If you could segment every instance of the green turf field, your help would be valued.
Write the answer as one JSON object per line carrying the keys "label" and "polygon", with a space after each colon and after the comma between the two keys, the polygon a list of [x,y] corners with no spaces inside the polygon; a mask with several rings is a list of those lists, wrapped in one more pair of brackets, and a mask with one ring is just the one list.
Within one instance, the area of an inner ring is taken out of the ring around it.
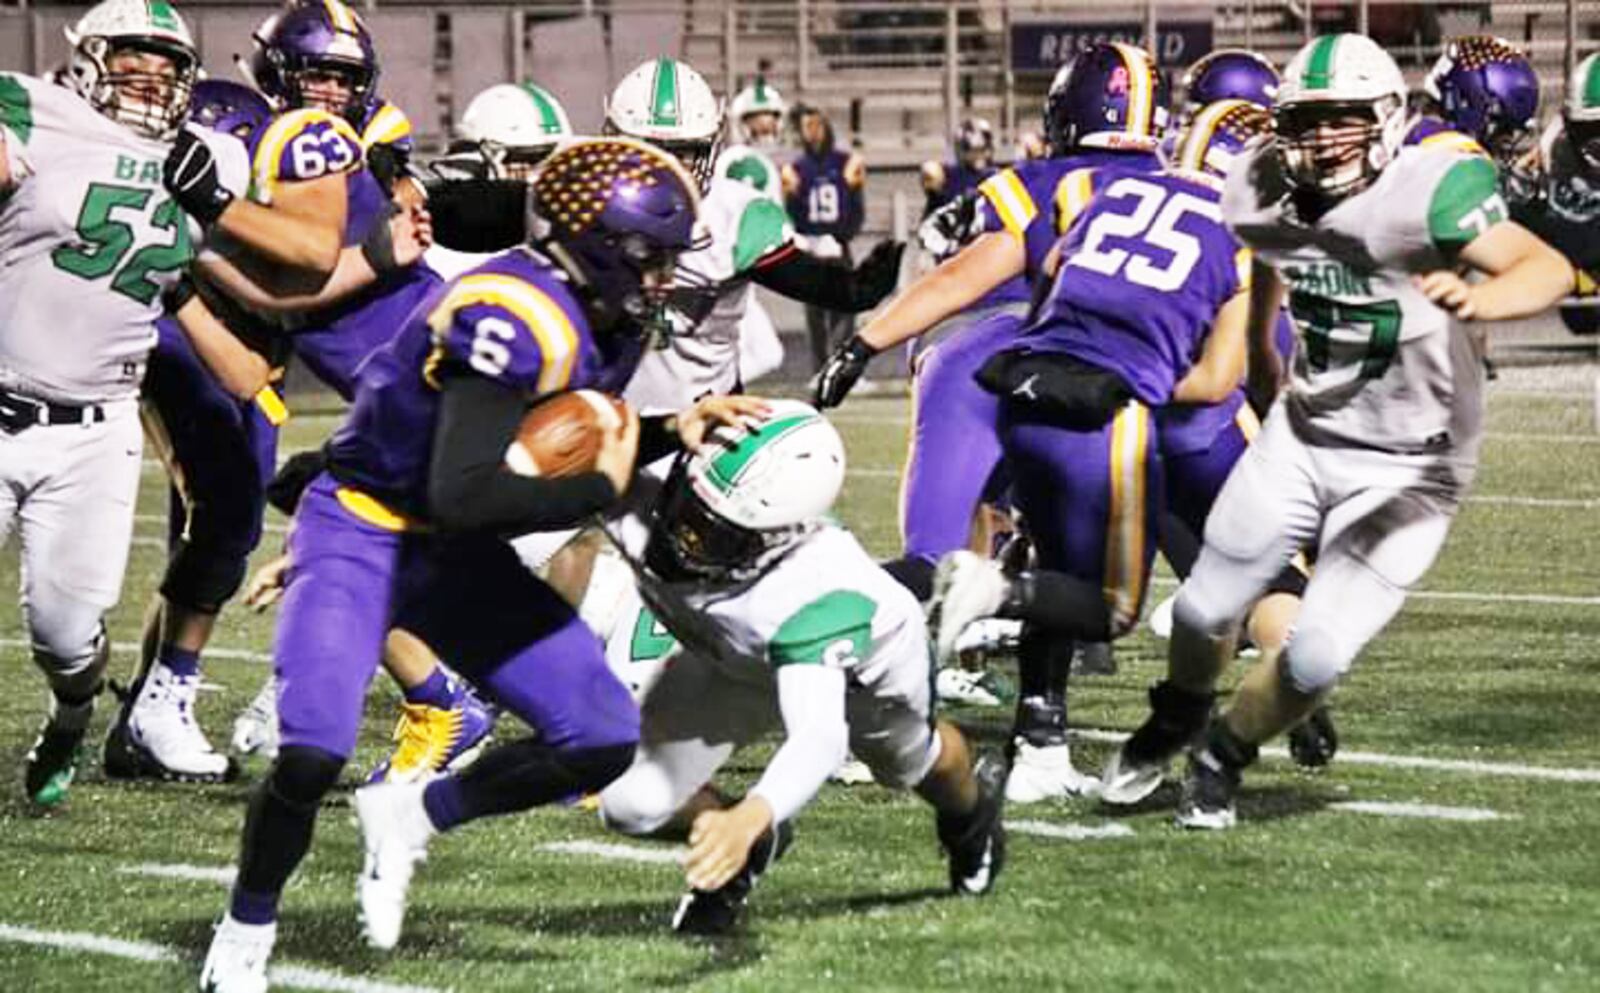
{"label": "green turf field", "polygon": [[[1312,776],[1270,756],[1247,781],[1239,829],[1224,835],[1185,835],[1169,824],[1171,791],[1133,816],[1111,814],[1088,802],[1009,811],[1008,821],[1087,829],[1082,839],[1013,832],[1008,870],[991,899],[949,900],[929,814],[912,798],[873,787],[829,787],[801,820],[792,854],[758,889],[745,933],[713,944],[680,941],[664,930],[682,880],[674,866],[546,847],[568,841],[667,850],[603,835],[591,814],[563,809],[478,825],[437,841],[414,886],[411,917],[400,950],[383,957],[362,947],[353,897],[360,852],[345,791],[325,809],[314,851],[287,893],[276,964],[302,967],[283,988],[370,990],[856,989],[1309,990],[1600,990],[1600,734],[1600,527],[1600,448],[1590,399],[1580,391],[1536,396],[1502,387],[1491,396],[1490,437],[1478,486],[1425,590],[1367,654],[1335,702],[1348,751],[1363,753]],[[43,708],[44,690],[25,653],[16,608],[5,609],[0,658],[11,691],[0,699],[0,753],[12,769],[0,789],[0,990],[161,991],[189,989],[226,891],[214,876],[233,862],[248,782],[213,788],[108,785],[92,767],[59,813],[33,817],[20,800],[20,762]],[[854,468],[841,511],[875,553],[895,550],[895,474],[903,449],[903,398],[858,398],[840,414]],[[230,610],[221,620],[201,714],[214,740],[225,741],[231,720],[263,679],[271,620]],[[1075,727],[1128,730],[1142,715],[1143,689],[1159,672],[1162,646],[1143,631],[1120,646],[1121,673],[1080,682],[1072,700]],[[119,674],[129,670],[141,614],[160,573],[164,480],[148,468],[128,586],[113,624]],[[395,693],[376,683],[358,766],[381,756]],[[1435,805],[1467,820],[1402,818],[1338,809],[1349,801]],[[992,749],[1000,746],[1004,714],[969,710],[956,715]],[[291,422],[291,446],[315,443],[334,421],[312,415]],[[1075,750],[1081,767],[1097,768],[1109,746],[1092,733]],[[761,755],[735,759],[730,785],[747,783]],[[1398,756],[1445,760],[1440,767],[1400,767]],[[15,589],[15,552],[3,558],[3,582]],[[199,880],[150,874],[195,866]]]}

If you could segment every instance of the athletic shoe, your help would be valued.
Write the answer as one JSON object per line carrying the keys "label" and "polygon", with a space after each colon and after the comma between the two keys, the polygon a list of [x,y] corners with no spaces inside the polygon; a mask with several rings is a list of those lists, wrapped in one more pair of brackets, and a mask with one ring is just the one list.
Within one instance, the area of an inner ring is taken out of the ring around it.
{"label": "athletic shoe", "polygon": [[253,925],[240,922],[228,914],[217,924],[199,979],[199,989],[204,993],[265,993],[268,989],[267,966],[276,937],[276,924]]}
{"label": "athletic shoe", "polygon": [[1142,759],[1125,743],[1110,756],[1102,773],[1100,799],[1105,803],[1116,806],[1135,805],[1150,796],[1162,784],[1171,756]]}
{"label": "athletic shoe", "polygon": [[1014,703],[1015,690],[1002,675],[991,670],[972,670],[957,666],[948,666],[937,671],[935,685],[939,701],[978,707],[998,707]]}
{"label": "athletic shoe", "polygon": [[1020,642],[1022,622],[1015,619],[991,617],[979,620],[969,625],[962,631],[955,644],[956,655],[965,665],[993,656],[1015,654]]}
{"label": "athletic shoe", "polygon": [[354,805],[364,844],[364,862],[357,888],[364,936],[371,947],[382,950],[394,949],[401,935],[409,886],[417,863],[426,860],[427,841],[435,832],[422,804],[423,783],[387,783],[359,788],[354,795]]}
{"label": "athletic shoe", "polygon": [[957,640],[969,623],[997,614],[1006,599],[1009,583],[996,562],[966,550],[958,550],[944,557],[936,569],[933,595],[929,607],[930,628],[934,637],[936,662],[947,664],[954,659]]}
{"label": "athletic shoe", "polygon": [[1241,774],[1218,759],[1208,747],[1191,752],[1176,817],[1177,824],[1185,828],[1205,830],[1225,830],[1233,827],[1236,822],[1235,798],[1240,782]]}
{"label": "athletic shoe", "polygon": [[[30,802],[42,807],[55,807],[65,799],[78,770],[85,759],[87,750],[83,744],[89,718],[93,710],[93,700],[79,708],[63,708],[57,703],[55,713],[46,722],[25,759],[24,768],[25,789]],[[68,720],[62,720],[64,711],[72,712]]]}
{"label": "athletic shoe", "polygon": [[706,936],[726,935],[737,926],[750,892],[759,880],[786,852],[793,842],[793,830],[788,822],[782,822],[762,834],[752,848],[745,865],[731,880],[719,889],[711,891],[692,889],[682,897],[674,913],[671,924],[673,930],[679,933]]}
{"label": "athletic shoe", "polygon": [[1339,737],[1328,707],[1320,705],[1300,724],[1290,730],[1288,734],[1288,749],[1294,762],[1305,769],[1318,768],[1328,765],[1336,755],[1339,745]]}
{"label": "athletic shoe", "polygon": [[200,676],[178,676],[162,665],[154,665],[141,682],[121,696],[122,706],[105,742],[104,766],[107,776],[117,779],[149,778],[187,782],[224,782],[235,778],[238,766],[227,756],[215,751],[194,718],[194,705]]}
{"label": "athletic shoe", "polygon": [[277,714],[277,682],[275,677],[269,675],[252,701],[236,719],[233,728],[231,742],[232,751],[240,755],[258,754],[270,761],[277,756],[280,742]]}
{"label": "athletic shoe", "polygon": [[1159,787],[1172,758],[1185,748],[1195,743],[1207,728],[1216,695],[1187,692],[1164,680],[1147,691],[1152,711],[1146,719],[1109,759],[1102,776],[1101,801],[1114,805],[1134,805],[1145,799]]}
{"label": "athletic shoe", "polygon": [[1048,800],[1096,796],[1102,785],[1095,777],[1078,772],[1071,762],[1069,746],[1064,742],[1038,746],[1031,744],[1022,736],[1014,739],[1014,756],[1005,787],[1005,797],[1010,803],[1031,804]]}
{"label": "athletic shoe", "polygon": [[473,692],[464,689],[454,707],[442,708],[420,703],[401,703],[401,714],[392,737],[397,744],[395,751],[369,774],[368,783],[407,783],[421,781],[441,772],[465,768],[481,754],[494,727],[495,716]]}
{"label": "athletic shoe", "polygon": [[1006,775],[1004,763],[990,758],[980,758],[972,771],[978,782],[979,796],[977,807],[965,816],[939,815],[936,821],[938,837],[947,854],[951,890],[959,895],[976,896],[990,892],[1004,866],[1006,838],[1002,820]]}
{"label": "athletic shoe", "polygon": [[831,781],[848,786],[871,784],[874,780],[873,774],[867,765],[852,755],[848,755],[846,759],[829,777]]}

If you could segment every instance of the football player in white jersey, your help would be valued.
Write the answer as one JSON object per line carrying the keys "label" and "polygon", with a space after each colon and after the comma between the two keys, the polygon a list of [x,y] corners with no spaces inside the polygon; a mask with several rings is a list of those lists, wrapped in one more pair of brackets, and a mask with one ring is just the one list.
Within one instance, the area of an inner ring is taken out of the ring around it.
{"label": "football player in white jersey", "polygon": [[[665,482],[640,478],[642,511],[611,524],[613,539],[635,568],[642,596],[662,628],[634,633],[649,641],[670,633],[681,646],[656,673],[644,696],[641,741],[633,767],[601,792],[601,816],[613,829],[642,836],[673,826],[687,830],[690,848],[686,869],[690,889],[674,917],[673,928],[688,933],[723,933],[732,927],[754,881],[787,846],[790,823],[851,749],[888,786],[913,789],[935,808],[953,891],[969,896],[988,892],[1001,869],[1004,853],[1000,764],[973,763],[967,741],[953,725],[932,718],[931,661],[920,603],[872,560],[852,535],[827,517],[844,479],[844,450],[836,430],[814,410],[796,401],[775,401],[745,431],[722,430],[692,456],[682,456]],[[727,808],[704,786],[735,750],[781,726],[785,739],[746,798]]]}
{"label": "football player in white jersey", "polygon": [[[1156,789],[1168,758],[1194,739],[1177,818],[1186,827],[1216,829],[1232,826],[1240,777],[1263,743],[1299,722],[1326,696],[1366,644],[1393,618],[1437,554],[1475,472],[1482,431],[1481,360],[1463,322],[1502,320],[1542,312],[1573,288],[1573,270],[1560,255],[1509,219],[1491,160],[1447,147],[1404,147],[1406,83],[1392,59],[1365,35],[1339,34],[1313,39],[1289,64],[1276,109],[1276,136],[1246,150],[1229,175],[1222,208],[1230,229],[1267,264],[1275,298],[1285,291],[1302,336],[1290,383],[1274,405],[1259,436],[1235,468],[1207,521],[1204,548],[1176,603],[1167,678],[1151,695],[1154,712],[1107,766],[1104,799],[1132,803]],[[1310,541],[1319,549],[1295,628],[1283,648],[1246,676],[1224,712],[1208,723],[1216,679],[1232,655],[1240,620],[1273,575]],[[1250,342],[1250,377],[1276,381],[1281,370],[1265,319]],[[1457,269],[1475,269],[1485,278],[1468,284]]]}
{"label": "football player in white jersey", "polygon": [[[185,212],[163,187],[163,164],[184,120],[199,63],[188,28],[165,0],[105,0],[66,31],[72,49],[66,69],[52,80],[0,73],[0,289],[0,534],[17,526],[22,544],[23,607],[35,658],[51,686],[50,716],[25,765],[25,788],[32,801],[49,806],[63,800],[81,757],[83,739],[110,653],[102,616],[119,598],[131,538],[143,443],[137,401],[147,355],[156,341],[155,320],[170,306],[191,335],[200,314],[223,339],[232,340],[196,297],[180,292],[181,273],[194,253]],[[226,380],[230,389],[248,397],[255,388]],[[215,355],[197,338],[197,350],[210,365]]]}

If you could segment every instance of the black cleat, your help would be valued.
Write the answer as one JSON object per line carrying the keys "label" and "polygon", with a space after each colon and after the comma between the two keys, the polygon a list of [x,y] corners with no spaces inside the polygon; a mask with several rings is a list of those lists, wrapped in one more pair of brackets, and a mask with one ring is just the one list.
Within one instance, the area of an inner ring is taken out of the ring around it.
{"label": "black cleat", "polygon": [[745,866],[725,885],[714,891],[692,889],[683,896],[672,918],[672,929],[678,933],[703,936],[719,936],[729,934],[738,924],[750,892],[759,880],[786,852],[793,842],[793,830],[788,822],[781,822],[761,836],[752,848]]}
{"label": "black cleat", "polygon": [[1223,830],[1231,828],[1236,824],[1235,798],[1240,784],[1241,772],[1239,768],[1226,764],[1215,756],[1209,747],[1191,751],[1176,816],[1177,824],[1185,828],[1205,830]]}
{"label": "black cleat", "polygon": [[83,743],[87,728],[72,730],[56,728],[46,724],[27,755],[24,764],[24,785],[29,800],[37,806],[49,808],[57,806],[65,799],[78,770],[87,756]]}
{"label": "black cleat", "polygon": [[989,893],[1004,867],[1006,838],[1002,818],[1005,793],[1006,767],[1002,761],[986,757],[975,763],[974,774],[978,782],[979,796],[977,807],[965,816],[939,815],[936,821],[938,837],[948,856],[949,878],[952,891],[958,895],[977,896]]}
{"label": "black cleat", "polygon": [[1318,706],[1302,723],[1291,729],[1288,735],[1288,749],[1294,762],[1301,767],[1309,769],[1320,768],[1329,764],[1337,753],[1339,745],[1338,733],[1328,706]]}

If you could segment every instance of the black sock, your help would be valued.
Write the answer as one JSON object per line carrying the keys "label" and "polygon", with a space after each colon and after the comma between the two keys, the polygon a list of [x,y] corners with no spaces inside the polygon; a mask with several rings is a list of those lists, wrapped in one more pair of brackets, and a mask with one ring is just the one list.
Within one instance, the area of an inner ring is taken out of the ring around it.
{"label": "black sock", "polygon": [[1066,720],[1066,689],[1074,645],[1071,639],[1032,623],[1025,621],[1019,644],[1019,695],[1016,719],[1016,732],[1037,746],[1060,743],[1065,740]]}
{"label": "black sock", "polygon": [[481,817],[518,812],[567,797],[597,792],[628,769],[636,746],[632,743],[581,749],[559,749],[531,737],[494,748],[461,773],[433,782],[424,793],[424,804],[433,825],[442,831]]}
{"label": "black sock", "polygon": [[1077,639],[1087,641],[1110,641],[1110,619],[1103,590],[1096,584],[1059,572],[1041,569],[1022,572],[1012,581],[1010,594],[1000,611],[1000,616],[1020,619],[1046,626]]}
{"label": "black sock", "polygon": [[320,801],[335,784],[345,760],[320,749],[306,746],[285,746],[265,779],[250,800],[242,840],[238,879],[234,891],[235,918],[251,923],[264,923],[268,921],[248,919],[275,912],[276,899],[310,846]]}
{"label": "black sock", "polygon": [[1255,762],[1259,753],[1259,746],[1243,740],[1229,729],[1225,719],[1219,719],[1212,722],[1206,736],[1206,749],[1223,765],[1234,770],[1242,770]]}

